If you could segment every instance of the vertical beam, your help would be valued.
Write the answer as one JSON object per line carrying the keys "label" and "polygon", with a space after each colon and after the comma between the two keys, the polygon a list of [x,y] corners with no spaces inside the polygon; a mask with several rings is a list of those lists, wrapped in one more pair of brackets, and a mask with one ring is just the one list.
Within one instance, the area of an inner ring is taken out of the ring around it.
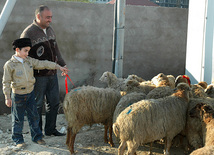
{"label": "vertical beam", "polygon": [[116,37],[118,37],[114,39],[116,39],[116,45],[115,50],[116,48],[115,59],[115,75],[119,78],[121,78],[123,74],[123,61],[124,45],[124,38],[125,18],[125,14],[126,0],[117,0],[117,15],[116,30]]}
{"label": "vertical beam", "polygon": [[213,59],[214,45],[214,1],[212,0],[208,0],[207,7],[206,25],[205,40],[205,52],[204,69],[204,81],[205,81],[210,84],[214,75],[213,67],[214,63]]}
{"label": "vertical beam", "polygon": [[6,24],[11,13],[16,2],[16,0],[7,0],[1,13],[0,18],[0,24],[1,22],[0,27],[0,37],[1,35],[3,30]]}

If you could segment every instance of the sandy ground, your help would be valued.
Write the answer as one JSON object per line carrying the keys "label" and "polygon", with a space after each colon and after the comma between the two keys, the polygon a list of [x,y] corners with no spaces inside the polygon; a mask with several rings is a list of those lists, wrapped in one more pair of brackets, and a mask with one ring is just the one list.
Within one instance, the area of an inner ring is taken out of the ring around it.
{"label": "sandy ground", "polygon": [[[23,134],[25,142],[27,145],[23,150],[17,150],[11,138],[11,115],[1,115],[0,118],[0,155],[69,155],[70,153],[67,148],[65,143],[66,141],[66,136],[57,137],[53,136],[45,136],[44,139],[46,141],[46,145],[42,146],[35,143],[31,141],[31,138],[28,125],[27,118],[25,120]],[[99,124],[95,124],[91,127],[85,125],[78,134],[77,134],[74,147],[77,155],[113,155],[117,154],[117,149],[119,144],[114,136],[113,139],[116,147],[110,147],[110,145],[105,143],[103,139],[104,133],[104,129],[103,125]],[[66,133],[67,124],[65,119],[64,114],[58,114],[57,121],[57,128],[58,130]],[[160,143],[154,143],[153,146],[153,155],[159,155],[163,154],[163,149],[164,145]],[[149,149],[149,145],[145,145],[138,148],[137,155],[144,155],[148,154]],[[172,147],[170,151],[171,155],[183,155],[184,153],[183,149],[176,147]]]}

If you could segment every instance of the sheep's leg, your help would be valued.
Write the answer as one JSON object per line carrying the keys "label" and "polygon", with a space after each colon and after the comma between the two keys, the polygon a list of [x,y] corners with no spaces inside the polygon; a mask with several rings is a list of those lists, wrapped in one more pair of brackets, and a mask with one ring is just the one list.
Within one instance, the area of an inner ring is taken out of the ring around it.
{"label": "sheep's leg", "polygon": [[167,137],[166,136],[165,146],[164,155],[169,155],[171,153],[169,152],[171,145],[172,139]]}
{"label": "sheep's leg", "polygon": [[136,151],[139,145],[137,143],[130,141],[127,142],[128,151],[128,155],[136,155]]}
{"label": "sheep's leg", "polygon": [[109,127],[109,142],[112,147],[114,147],[115,146],[113,142],[112,135],[112,129],[113,131],[112,126],[111,124]]}
{"label": "sheep's leg", "polygon": [[150,144],[149,155],[152,155],[152,147],[153,143],[151,142]]}
{"label": "sheep's leg", "polygon": [[66,145],[69,145],[70,141],[71,133],[71,128],[68,127],[67,130],[67,136],[66,141]]}
{"label": "sheep's leg", "polygon": [[127,145],[128,144],[124,141],[123,140],[118,148],[118,155],[123,155],[125,151],[125,149]]}
{"label": "sheep's leg", "polygon": [[108,143],[107,133],[108,129],[108,126],[106,125],[104,125],[105,129],[104,136],[104,142],[107,143]]}
{"label": "sheep's leg", "polygon": [[66,143],[71,154],[74,154],[74,143],[76,135],[76,133],[75,135],[72,131],[72,128],[68,128],[67,131],[67,136]]}

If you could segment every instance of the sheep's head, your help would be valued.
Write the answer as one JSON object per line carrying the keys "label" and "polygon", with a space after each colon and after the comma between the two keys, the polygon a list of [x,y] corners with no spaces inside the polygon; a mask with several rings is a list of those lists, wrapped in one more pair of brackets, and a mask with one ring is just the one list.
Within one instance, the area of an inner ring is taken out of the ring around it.
{"label": "sheep's head", "polygon": [[186,75],[181,75],[177,76],[177,77],[175,81],[175,86],[176,86],[180,83],[186,83],[190,85],[191,83],[190,78]]}
{"label": "sheep's head", "polygon": [[204,89],[206,89],[208,85],[205,81],[202,81],[197,84],[199,85]]}
{"label": "sheep's head", "polygon": [[140,77],[136,75],[132,74],[133,75],[129,75],[126,80],[127,81],[131,80],[135,80],[139,82],[141,82],[146,81]]}
{"label": "sheep's head", "polygon": [[185,99],[188,103],[189,101],[189,99],[191,90],[188,84],[186,83],[179,83],[175,89],[175,93],[172,95],[175,96]]}
{"label": "sheep's head", "polygon": [[104,72],[102,76],[101,76],[99,80],[108,84],[108,85],[112,83],[113,80],[114,82],[116,78],[117,79],[116,75],[108,71]]}
{"label": "sheep's head", "polygon": [[164,86],[169,86],[170,84],[169,85],[169,80],[167,76],[165,74],[161,73],[158,74],[158,75],[153,78],[152,77],[152,81],[157,87]]}
{"label": "sheep's head", "polygon": [[126,83],[125,91],[126,89],[127,91],[131,90],[135,87],[138,87],[140,85],[138,81],[134,80],[128,80]]}
{"label": "sheep's head", "polygon": [[212,84],[210,85],[205,89],[205,93],[210,97],[214,98],[214,88]]}
{"label": "sheep's head", "polygon": [[200,87],[202,86],[198,84],[194,84],[194,86],[193,84],[191,88],[192,90],[192,97],[195,98],[203,98],[207,97],[207,94],[205,92],[203,87]]}
{"label": "sheep's head", "polygon": [[202,121],[207,124],[208,123],[214,118],[214,112],[213,108],[209,105],[204,103],[198,103],[196,106],[191,109],[189,113],[190,117],[194,117],[198,118]]}
{"label": "sheep's head", "polygon": [[174,89],[175,87],[175,77],[172,75],[167,75],[167,77],[169,81],[170,87]]}

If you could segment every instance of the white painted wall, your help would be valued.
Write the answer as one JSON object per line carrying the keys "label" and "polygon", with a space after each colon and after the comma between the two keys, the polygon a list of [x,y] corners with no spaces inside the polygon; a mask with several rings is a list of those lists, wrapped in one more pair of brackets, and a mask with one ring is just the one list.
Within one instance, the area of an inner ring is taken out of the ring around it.
{"label": "white painted wall", "polygon": [[214,46],[213,42],[214,16],[214,1],[212,0],[200,0],[200,2],[195,3],[195,1],[191,0],[189,2],[188,30],[187,35],[187,41],[186,62],[186,71],[185,71],[188,76],[190,76],[192,84],[193,84],[197,83],[201,81],[205,81],[209,84],[210,84],[212,80],[213,67],[213,46]]}

